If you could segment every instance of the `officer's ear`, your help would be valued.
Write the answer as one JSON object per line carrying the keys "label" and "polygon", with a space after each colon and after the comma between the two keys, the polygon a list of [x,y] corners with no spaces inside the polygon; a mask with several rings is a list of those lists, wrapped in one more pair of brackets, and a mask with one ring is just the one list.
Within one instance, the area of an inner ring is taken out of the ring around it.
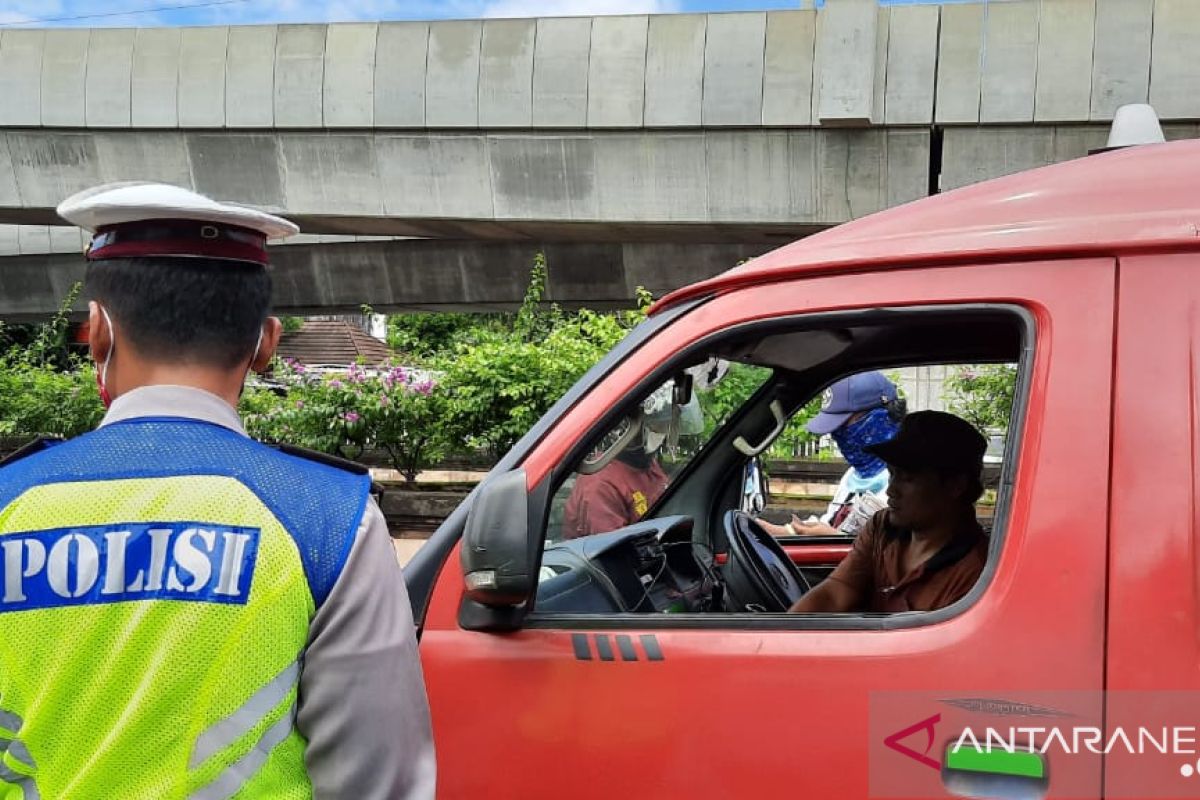
{"label": "officer's ear", "polygon": [[101,309],[100,305],[95,301],[90,301],[88,305],[89,312],[88,319],[88,343],[92,359],[98,366],[111,355],[113,340],[113,332]]}
{"label": "officer's ear", "polygon": [[264,321],[262,339],[257,354],[251,363],[251,370],[260,373],[266,370],[275,354],[283,329],[281,321],[275,317],[269,317]]}

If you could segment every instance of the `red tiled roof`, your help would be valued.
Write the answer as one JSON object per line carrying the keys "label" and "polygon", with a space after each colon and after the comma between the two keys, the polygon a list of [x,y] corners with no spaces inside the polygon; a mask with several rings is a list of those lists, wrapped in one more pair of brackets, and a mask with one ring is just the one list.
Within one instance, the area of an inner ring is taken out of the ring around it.
{"label": "red tiled roof", "polygon": [[357,363],[361,357],[366,366],[376,366],[388,360],[393,354],[386,344],[367,334],[358,328],[342,320],[307,320],[299,331],[283,334],[277,349],[279,358],[295,360],[305,365],[348,365]]}

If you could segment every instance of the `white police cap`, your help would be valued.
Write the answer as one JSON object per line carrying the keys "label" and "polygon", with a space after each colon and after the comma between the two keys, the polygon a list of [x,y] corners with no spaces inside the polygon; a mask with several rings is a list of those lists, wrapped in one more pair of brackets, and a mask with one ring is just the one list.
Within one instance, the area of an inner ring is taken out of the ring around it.
{"label": "white police cap", "polygon": [[266,241],[296,234],[300,229],[292,222],[249,206],[218,202],[190,190],[167,184],[148,182],[122,182],[106,184],[76,193],[61,203],[57,210],[60,217],[94,234],[87,256],[89,260],[159,256],[216,258],[267,264]]}

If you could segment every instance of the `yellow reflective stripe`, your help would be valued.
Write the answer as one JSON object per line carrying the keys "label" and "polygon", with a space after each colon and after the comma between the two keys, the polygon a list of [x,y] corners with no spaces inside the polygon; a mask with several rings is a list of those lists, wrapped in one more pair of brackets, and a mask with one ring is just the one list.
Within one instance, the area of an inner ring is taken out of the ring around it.
{"label": "yellow reflective stripe", "polygon": [[298,682],[299,661],[291,664],[267,684],[258,690],[234,713],[210,727],[197,738],[189,763],[189,768],[194,769],[222,750],[231,745],[253,728],[281,703]]}
{"label": "yellow reflective stripe", "polygon": [[264,732],[262,736],[251,751],[238,761],[228,767],[207,785],[199,789],[190,796],[189,800],[227,800],[239,791],[242,787],[266,762],[272,750],[288,738],[293,728],[296,707],[294,701],[282,717]]}
{"label": "yellow reflective stripe", "polygon": [[23,742],[16,740],[0,740],[0,744],[4,745],[7,749],[0,749],[0,780],[19,786],[23,792],[25,800],[41,800],[33,777],[18,771],[15,767],[21,767],[31,771],[36,768],[32,758]]}
{"label": "yellow reflective stripe", "polygon": [[22,789],[25,800],[40,800],[40,796],[33,778],[19,774],[11,770],[2,762],[0,762],[0,781],[6,782],[17,785]]}
{"label": "yellow reflective stripe", "polygon": [[36,769],[36,764],[25,743],[19,740],[12,740],[7,750],[7,755],[16,761],[22,766],[27,766],[29,770]]}

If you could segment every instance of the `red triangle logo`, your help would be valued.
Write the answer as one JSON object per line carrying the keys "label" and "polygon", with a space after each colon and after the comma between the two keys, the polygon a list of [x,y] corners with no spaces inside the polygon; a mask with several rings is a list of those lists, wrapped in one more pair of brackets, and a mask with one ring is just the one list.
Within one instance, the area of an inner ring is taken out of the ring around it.
{"label": "red triangle logo", "polygon": [[[885,745],[901,754],[935,770],[941,770],[941,763],[927,756],[934,743],[935,727],[942,717],[939,713],[889,736],[885,740]],[[900,742],[923,729],[928,736],[923,752],[918,752]]]}

